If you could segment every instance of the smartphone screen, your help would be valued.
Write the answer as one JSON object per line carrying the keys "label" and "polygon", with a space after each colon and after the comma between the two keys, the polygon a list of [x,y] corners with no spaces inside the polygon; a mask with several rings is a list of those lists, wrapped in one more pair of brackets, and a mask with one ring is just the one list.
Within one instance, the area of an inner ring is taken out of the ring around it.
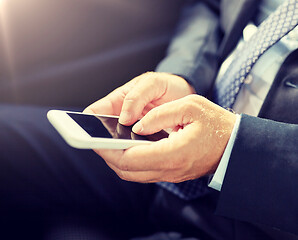
{"label": "smartphone screen", "polygon": [[88,133],[91,137],[108,138],[125,139],[155,141],[168,137],[168,133],[161,131],[157,133],[150,135],[142,136],[144,135],[138,135],[132,132],[132,126],[126,126],[122,125],[118,122],[118,118],[111,117],[97,116],[88,115],[72,113],[67,113],[70,117]]}

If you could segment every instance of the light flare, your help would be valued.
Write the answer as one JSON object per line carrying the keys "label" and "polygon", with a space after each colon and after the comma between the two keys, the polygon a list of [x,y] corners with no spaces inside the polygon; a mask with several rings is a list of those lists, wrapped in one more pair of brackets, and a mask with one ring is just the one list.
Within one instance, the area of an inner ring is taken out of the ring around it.
{"label": "light flare", "polygon": [[4,55],[3,57],[6,70],[7,70],[7,78],[9,79],[2,79],[2,82],[6,82],[11,87],[11,91],[12,95],[11,97],[13,100],[17,100],[17,95],[16,74],[14,55],[12,37],[9,21],[9,10],[8,12],[9,7],[8,5],[9,1],[4,0],[0,0],[0,44],[2,44],[1,48],[3,49]]}

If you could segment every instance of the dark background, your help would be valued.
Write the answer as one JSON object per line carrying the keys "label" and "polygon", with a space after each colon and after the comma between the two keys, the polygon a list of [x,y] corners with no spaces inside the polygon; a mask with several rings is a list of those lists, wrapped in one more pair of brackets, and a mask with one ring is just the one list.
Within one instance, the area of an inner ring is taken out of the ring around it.
{"label": "dark background", "polygon": [[3,0],[0,4],[0,103],[31,104],[53,106],[65,106],[84,107],[141,73],[154,69],[156,65],[163,57],[170,38],[174,31],[182,0]]}

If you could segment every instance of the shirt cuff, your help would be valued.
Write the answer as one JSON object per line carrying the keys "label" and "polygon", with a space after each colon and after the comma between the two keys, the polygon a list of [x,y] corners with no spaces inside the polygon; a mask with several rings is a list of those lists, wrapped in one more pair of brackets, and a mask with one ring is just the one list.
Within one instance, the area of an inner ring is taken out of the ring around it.
{"label": "shirt cuff", "polygon": [[207,185],[210,187],[216,190],[221,191],[221,189],[225,175],[227,167],[231,154],[234,144],[237,134],[240,123],[240,119],[241,119],[240,115],[237,115],[236,121],[233,129],[228,143],[216,171],[212,178],[211,182]]}

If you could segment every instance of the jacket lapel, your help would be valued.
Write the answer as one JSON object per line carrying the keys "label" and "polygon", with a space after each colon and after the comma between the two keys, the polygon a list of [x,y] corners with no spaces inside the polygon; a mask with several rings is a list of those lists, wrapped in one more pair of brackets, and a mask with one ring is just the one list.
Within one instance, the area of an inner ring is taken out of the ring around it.
{"label": "jacket lapel", "polygon": [[220,61],[222,62],[235,47],[238,41],[242,34],[242,31],[245,26],[253,16],[256,12],[259,2],[258,0],[223,0],[221,3],[221,26],[224,32],[224,37],[219,50]]}

